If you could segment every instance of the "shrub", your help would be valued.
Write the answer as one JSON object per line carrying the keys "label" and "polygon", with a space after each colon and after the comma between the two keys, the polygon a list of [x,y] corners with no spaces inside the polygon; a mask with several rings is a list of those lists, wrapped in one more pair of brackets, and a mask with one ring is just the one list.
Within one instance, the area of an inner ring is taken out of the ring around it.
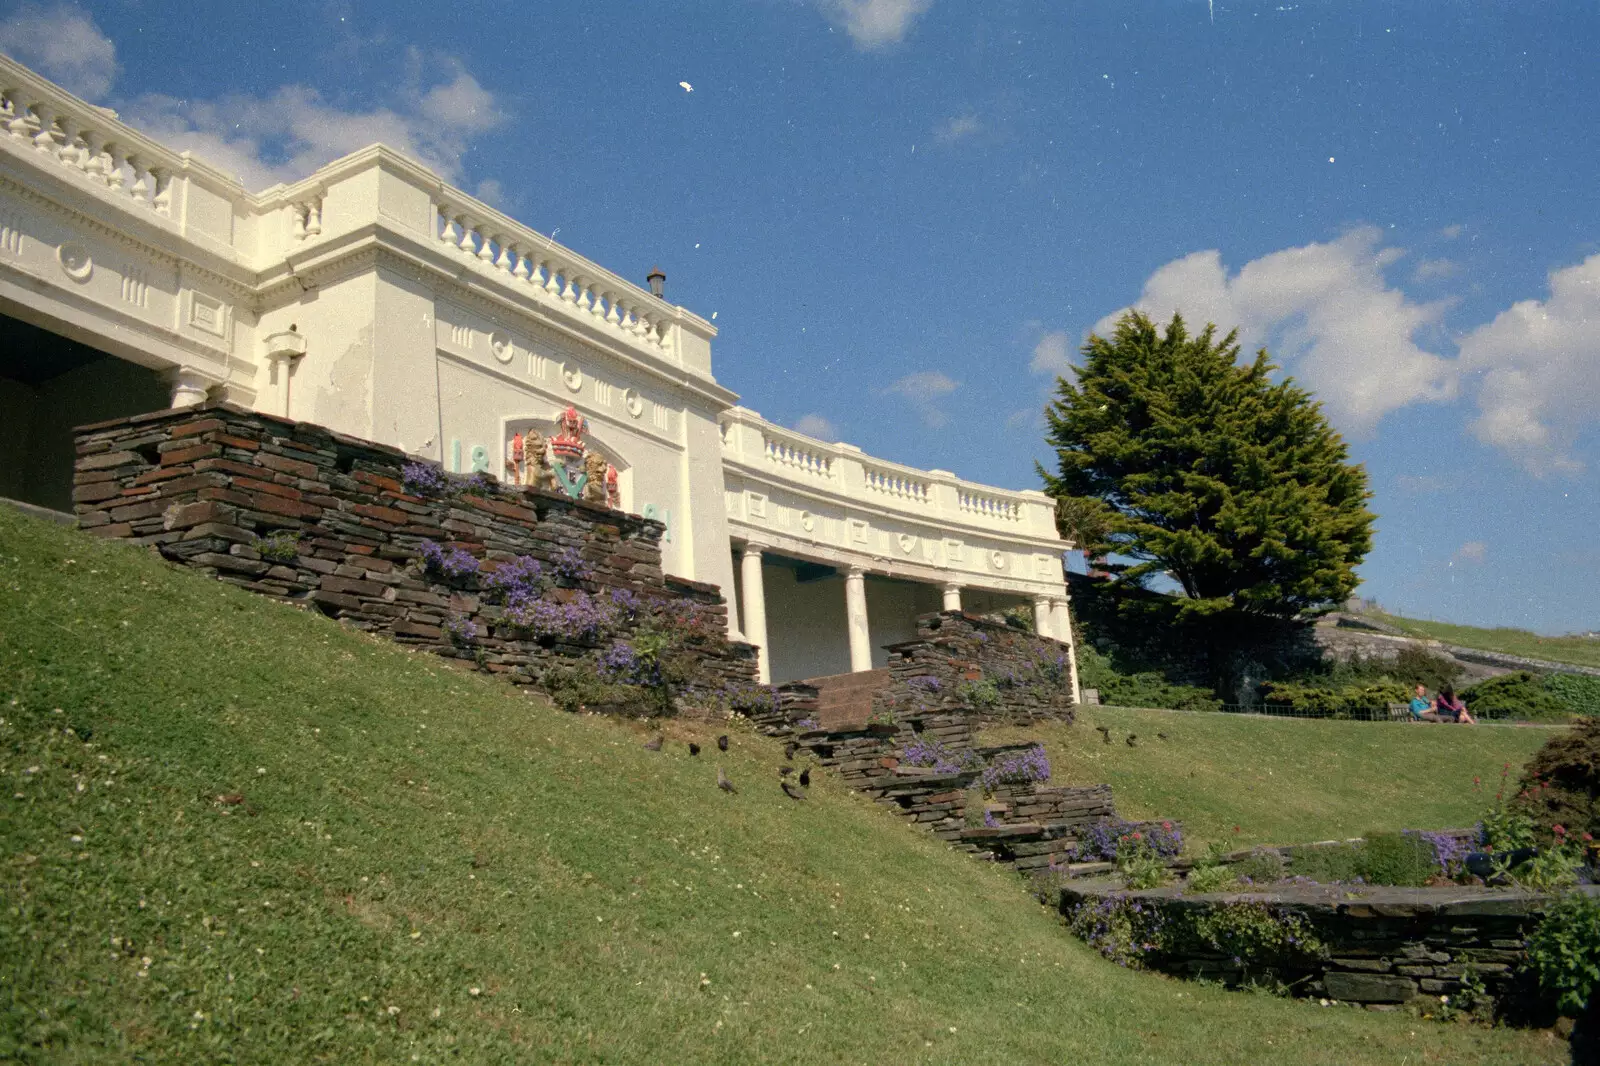
{"label": "shrub", "polygon": [[1600,677],[1560,673],[1544,676],[1542,684],[1549,693],[1564,701],[1574,713],[1600,716]]}
{"label": "shrub", "polygon": [[1360,872],[1363,880],[1373,884],[1403,886],[1421,886],[1440,872],[1434,848],[1430,842],[1415,833],[1369,833],[1358,849]]}
{"label": "shrub", "polygon": [[1524,671],[1488,679],[1464,690],[1460,695],[1471,713],[1480,718],[1514,718],[1528,720],[1565,720],[1573,713],[1571,705],[1547,689],[1538,675]]}
{"label": "shrub", "polygon": [[539,684],[556,705],[569,712],[576,712],[598,706],[604,706],[639,715],[652,715],[660,710],[661,704],[656,691],[644,687],[611,683],[601,679],[589,663],[577,665],[562,665],[548,668],[540,675]]}
{"label": "shrub", "polygon": [[1586,832],[1600,839],[1600,719],[1585,718],[1575,726],[1552,737],[1527,764],[1512,804],[1516,812],[1531,818],[1541,839],[1553,840],[1553,827],[1558,824],[1577,837]]}
{"label": "shrub", "polygon": [[1405,703],[1411,696],[1405,685],[1395,681],[1383,680],[1373,682],[1333,685],[1294,681],[1269,682],[1262,686],[1262,696],[1268,703],[1289,707],[1294,713],[1310,717],[1345,718],[1364,718],[1377,716],[1390,703]]}
{"label": "shrub", "polygon": [[956,689],[956,697],[965,706],[975,710],[987,710],[996,707],[1000,700],[999,686],[995,680],[987,678],[975,680],[965,680],[959,683]]}
{"label": "shrub", "polygon": [[1554,903],[1527,942],[1528,965],[1543,991],[1555,998],[1558,1009],[1569,1014],[1579,1014],[1584,1010],[1600,979],[1600,899],[1581,893],[1569,893]]}
{"label": "shrub", "polygon": [[1085,900],[1075,907],[1068,920],[1068,929],[1108,959],[1125,967],[1138,968],[1143,967],[1146,957],[1161,950],[1165,923],[1160,910],[1153,905],[1123,896],[1110,895],[1096,899]]}
{"label": "shrub", "polygon": [[1168,883],[1170,873],[1164,860],[1142,830],[1135,830],[1119,839],[1116,858],[1116,867],[1127,888],[1136,890],[1153,888]]}
{"label": "shrub", "polygon": [[1086,642],[1078,648],[1080,683],[1083,687],[1097,689],[1103,704],[1122,706],[1204,711],[1218,711],[1223,705],[1208,688],[1173,682],[1157,670],[1125,675],[1114,669],[1109,659]]}
{"label": "shrub", "polygon": [[1237,890],[1241,885],[1232,868],[1226,864],[1198,865],[1190,871],[1184,886],[1186,892],[1200,894],[1225,892]]}
{"label": "shrub", "polygon": [[1282,879],[1284,874],[1284,864],[1282,859],[1277,853],[1263,849],[1255,849],[1249,856],[1231,865],[1231,873],[1246,886],[1273,884]]}
{"label": "shrub", "polygon": [[1243,901],[1185,911],[1167,923],[1166,944],[1202,948],[1231,958],[1247,972],[1253,969],[1276,969],[1305,965],[1326,955],[1326,947],[1303,918],[1260,902]]}

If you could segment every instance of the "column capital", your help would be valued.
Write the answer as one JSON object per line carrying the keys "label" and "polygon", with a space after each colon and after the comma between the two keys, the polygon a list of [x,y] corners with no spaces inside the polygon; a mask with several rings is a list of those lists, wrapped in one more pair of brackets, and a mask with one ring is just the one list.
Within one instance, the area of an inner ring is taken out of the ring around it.
{"label": "column capital", "polygon": [[763,545],[747,542],[741,548],[741,558],[761,558],[765,549]]}
{"label": "column capital", "polygon": [[161,374],[162,379],[168,386],[171,391],[171,408],[177,408],[196,406],[206,403],[208,390],[219,381],[215,376],[192,367],[180,365],[168,369]]}
{"label": "column capital", "polygon": [[947,594],[959,594],[964,587],[962,583],[954,581],[949,581],[942,584],[942,591]]}
{"label": "column capital", "polygon": [[846,576],[849,579],[863,579],[867,572],[866,568],[856,565],[851,565],[845,568]]}

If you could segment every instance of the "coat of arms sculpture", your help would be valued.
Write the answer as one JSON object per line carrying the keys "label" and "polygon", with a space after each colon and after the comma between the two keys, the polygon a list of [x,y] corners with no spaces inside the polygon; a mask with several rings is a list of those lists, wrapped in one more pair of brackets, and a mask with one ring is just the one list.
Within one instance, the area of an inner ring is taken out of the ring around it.
{"label": "coat of arms sculpture", "polygon": [[600,453],[589,450],[584,438],[588,431],[588,421],[569,405],[557,420],[556,432],[547,438],[535,430],[514,434],[507,447],[506,476],[514,484],[563,493],[570,497],[614,508],[621,507],[617,470]]}

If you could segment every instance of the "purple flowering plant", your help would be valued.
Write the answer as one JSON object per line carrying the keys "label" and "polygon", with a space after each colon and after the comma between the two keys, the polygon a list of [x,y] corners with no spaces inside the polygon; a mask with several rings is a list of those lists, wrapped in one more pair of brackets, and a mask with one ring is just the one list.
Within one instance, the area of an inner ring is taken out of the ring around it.
{"label": "purple flowering plant", "polygon": [[1043,783],[1050,779],[1051,769],[1048,757],[1042,745],[1034,745],[1025,751],[1007,753],[989,763],[982,772],[981,779],[985,788],[991,790],[1000,785],[1013,784]]}
{"label": "purple flowering plant", "polygon": [[1120,894],[1111,894],[1098,898],[1085,900],[1074,909],[1068,921],[1069,930],[1108,959],[1124,967],[1143,968],[1147,958],[1162,950],[1166,922],[1160,909],[1152,904]]}
{"label": "purple flowering plant", "polygon": [[977,754],[969,749],[960,750],[954,749],[936,740],[925,740],[919,738],[904,748],[900,754],[901,763],[909,766],[928,769],[935,774],[950,775],[976,769],[983,764]]}
{"label": "purple flowering plant", "polygon": [[453,547],[447,549],[434,541],[424,539],[420,546],[420,555],[424,569],[428,576],[452,583],[464,581],[478,572],[480,564],[476,558],[462,549]]}
{"label": "purple flowering plant", "polygon": [[451,644],[459,648],[471,647],[477,640],[479,633],[476,623],[463,614],[453,613],[445,617],[441,627],[442,632]]}
{"label": "purple flowering plant", "polygon": [[1078,842],[1073,851],[1074,860],[1079,862],[1100,861],[1115,862],[1123,851],[1134,848],[1142,850],[1147,849],[1160,859],[1174,859],[1181,853],[1183,844],[1181,828],[1174,822],[1135,822],[1118,819],[1104,819],[1090,825],[1081,831]]}

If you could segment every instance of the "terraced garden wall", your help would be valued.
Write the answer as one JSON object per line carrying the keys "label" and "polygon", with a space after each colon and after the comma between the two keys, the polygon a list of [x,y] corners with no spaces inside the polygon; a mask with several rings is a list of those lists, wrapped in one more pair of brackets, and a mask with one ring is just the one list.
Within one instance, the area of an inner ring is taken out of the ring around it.
{"label": "terraced garden wall", "polygon": [[1066,646],[1058,641],[957,611],[948,611],[919,616],[917,639],[888,646],[890,683],[881,703],[894,712],[962,709],[967,716],[983,723],[1024,724],[1048,720],[1072,721],[1074,708]]}
{"label": "terraced garden wall", "polygon": [[[661,523],[549,492],[485,482],[451,482],[439,496],[407,490],[404,469],[410,458],[396,449],[336,434],[314,424],[285,420],[224,404],[143,415],[85,427],[78,432],[73,498],[80,527],[98,535],[151,546],[171,560],[254,592],[313,607],[346,623],[451,656],[470,658],[518,683],[536,680],[543,669],[593,651],[660,608],[688,609],[701,635],[694,651],[714,685],[755,686],[754,648],[726,640],[726,606],[717,586],[667,576],[661,568]],[[477,576],[430,573],[418,559],[427,543],[470,556],[471,568],[531,557],[552,577],[551,606],[601,604],[608,625],[597,628],[575,624],[535,638],[509,624],[503,607],[490,602]]]}

